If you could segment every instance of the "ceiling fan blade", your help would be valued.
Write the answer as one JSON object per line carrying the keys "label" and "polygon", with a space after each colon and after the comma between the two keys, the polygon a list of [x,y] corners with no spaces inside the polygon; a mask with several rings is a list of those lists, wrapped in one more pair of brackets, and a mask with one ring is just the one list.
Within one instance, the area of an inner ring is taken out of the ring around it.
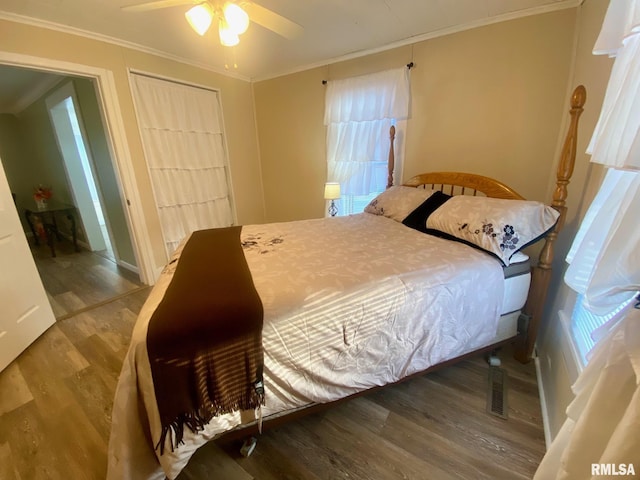
{"label": "ceiling fan blade", "polygon": [[303,33],[303,27],[288,19],[272,11],[253,2],[242,5],[242,8],[248,13],[250,20],[288,39],[292,39]]}
{"label": "ceiling fan blade", "polygon": [[192,0],[157,0],[143,3],[120,7],[124,11],[135,12],[139,12],[152,10],[172,7],[176,6],[192,4],[197,3]]}

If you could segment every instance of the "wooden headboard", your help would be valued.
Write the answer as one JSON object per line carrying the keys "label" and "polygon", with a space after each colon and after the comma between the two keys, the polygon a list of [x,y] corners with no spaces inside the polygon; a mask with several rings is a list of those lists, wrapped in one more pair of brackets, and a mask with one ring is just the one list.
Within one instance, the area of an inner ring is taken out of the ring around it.
{"label": "wooden headboard", "polygon": [[419,187],[421,186],[439,190],[450,195],[470,194],[475,196],[479,193],[484,194],[484,196],[505,199],[525,199],[514,190],[506,185],[492,178],[474,174],[459,172],[433,172],[418,175],[413,177],[403,184],[406,186]]}
{"label": "wooden headboard", "polygon": [[[544,245],[540,253],[537,265],[533,267],[531,285],[527,301],[523,309],[525,321],[517,338],[515,358],[524,363],[531,359],[551,277],[551,268],[554,252],[554,243],[564,224],[566,212],[567,187],[574,169],[576,150],[578,122],[586,100],[586,90],[581,84],[573,92],[570,104],[570,123],[563,146],[556,174],[556,185],[551,204],[560,214],[555,227],[544,239]],[[490,197],[508,199],[525,199],[520,194],[503,183],[488,177],[462,172],[434,172],[417,175],[402,184],[406,186],[438,189],[450,195],[466,194],[473,195],[479,194]],[[390,139],[388,188],[393,184],[393,171],[395,162],[393,148],[395,128],[391,126]]]}

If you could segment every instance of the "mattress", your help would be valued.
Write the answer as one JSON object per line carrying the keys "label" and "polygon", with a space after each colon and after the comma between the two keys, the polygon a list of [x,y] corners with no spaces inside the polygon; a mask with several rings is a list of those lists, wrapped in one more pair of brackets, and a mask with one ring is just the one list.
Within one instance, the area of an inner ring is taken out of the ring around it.
{"label": "mattress", "polygon": [[518,329],[518,322],[521,310],[524,306],[526,302],[529,290],[531,279],[531,269],[529,257],[525,253],[518,252],[512,257],[512,261],[508,267],[503,267],[503,273],[505,280],[502,306],[496,334],[491,343],[496,343],[516,336]]}
{"label": "mattress", "polygon": [[[330,402],[373,387],[392,383],[436,364],[493,343],[499,331],[505,304],[504,286],[524,275],[503,270],[495,258],[462,244],[426,235],[385,217],[360,214],[344,217],[242,227],[242,238],[246,257],[265,310],[263,334],[266,404],[261,413],[266,417],[302,408],[311,404]],[[117,387],[114,403],[108,461],[108,479],[175,478],[198,447],[228,430],[255,420],[254,412],[235,413],[216,417],[198,434],[185,430],[185,444],[161,455],[154,448],[160,429],[145,340],[148,322],[171,278],[174,261],[162,274],[139,315]]]}
{"label": "mattress", "polygon": [[503,272],[505,280],[502,306],[501,311],[502,316],[522,309],[526,301],[529,290],[531,279],[531,269],[529,256],[521,252],[517,252],[512,258],[509,267],[503,267]]}

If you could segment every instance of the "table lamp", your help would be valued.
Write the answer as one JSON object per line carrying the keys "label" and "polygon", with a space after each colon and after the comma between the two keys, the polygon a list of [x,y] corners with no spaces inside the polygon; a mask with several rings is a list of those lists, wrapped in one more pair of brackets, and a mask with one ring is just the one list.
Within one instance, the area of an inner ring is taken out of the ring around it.
{"label": "table lamp", "polygon": [[329,213],[332,217],[336,215],[338,211],[337,207],[335,204],[335,200],[340,198],[340,184],[336,182],[325,182],[324,198],[327,200],[332,200],[328,210]]}

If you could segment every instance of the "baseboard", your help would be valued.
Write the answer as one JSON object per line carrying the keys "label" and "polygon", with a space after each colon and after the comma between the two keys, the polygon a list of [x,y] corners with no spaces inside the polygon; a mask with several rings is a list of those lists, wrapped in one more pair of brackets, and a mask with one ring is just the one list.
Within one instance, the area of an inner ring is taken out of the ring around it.
{"label": "baseboard", "polygon": [[130,271],[134,273],[139,274],[139,270],[138,267],[122,260],[117,260],[117,264],[121,267]]}
{"label": "baseboard", "polygon": [[[134,273],[139,275],[139,271],[138,267],[122,260],[116,259],[116,264],[121,267]],[[77,239],[77,243],[78,247],[91,252],[91,248],[89,244],[83,240]],[[71,242],[73,241],[72,236],[65,232],[60,232],[60,235],[67,240]]]}
{"label": "baseboard", "polygon": [[541,411],[544,433],[546,449],[548,450],[550,446],[552,441],[550,427],[550,423],[548,411],[548,407],[546,401],[546,396],[544,390],[544,383],[542,380],[540,364],[539,356],[538,358],[537,354],[534,358],[535,367],[536,371],[536,375],[538,386]]}

